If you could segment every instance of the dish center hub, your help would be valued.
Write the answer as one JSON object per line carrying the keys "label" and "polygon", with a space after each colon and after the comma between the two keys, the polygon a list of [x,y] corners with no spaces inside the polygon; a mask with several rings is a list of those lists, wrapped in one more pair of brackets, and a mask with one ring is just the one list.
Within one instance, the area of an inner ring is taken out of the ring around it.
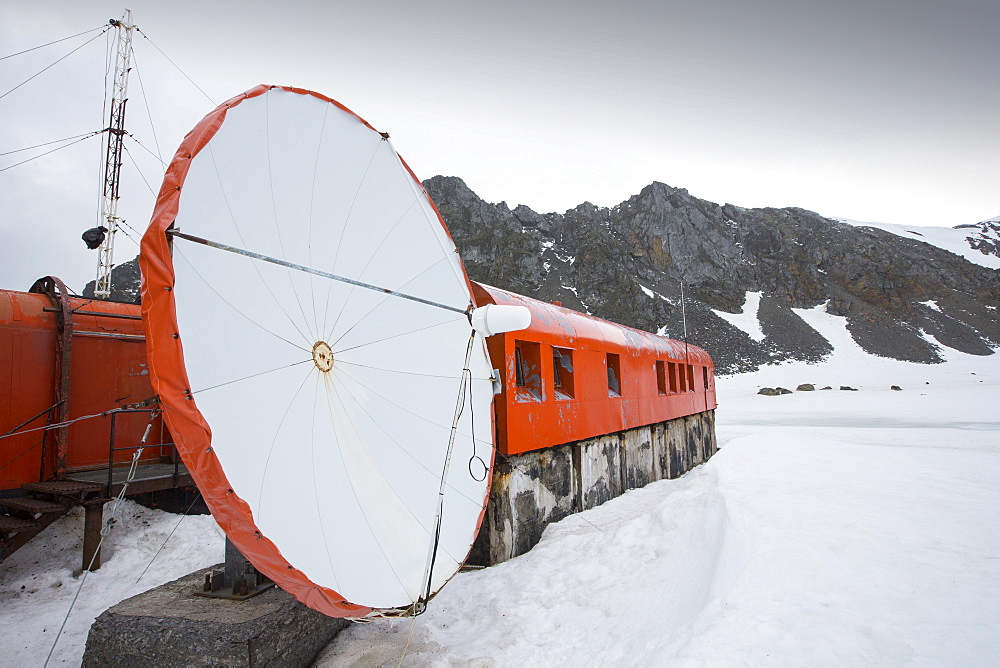
{"label": "dish center hub", "polygon": [[331,347],[324,341],[319,341],[314,344],[312,351],[312,356],[315,366],[321,371],[325,373],[330,371],[333,367],[334,359],[333,353]]}

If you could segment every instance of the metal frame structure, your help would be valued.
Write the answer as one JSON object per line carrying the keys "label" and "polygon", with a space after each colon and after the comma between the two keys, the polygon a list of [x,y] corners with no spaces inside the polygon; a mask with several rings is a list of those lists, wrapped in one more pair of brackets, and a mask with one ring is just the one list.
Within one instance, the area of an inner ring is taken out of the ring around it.
{"label": "metal frame structure", "polygon": [[122,20],[111,19],[109,23],[118,30],[116,67],[112,90],[111,108],[106,139],[106,157],[103,181],[102,219],[107,230],[105,238],[98,251],[98,265],[94,296],[99,299],[109,299],[111,292],[111,273],[114,266],[114,243],[119,221],[117,210],[123,146],[125,113],[127,99],[128,76],[131,68],[132,34],[136,26],[131,23],[131,10],[125,10]]}

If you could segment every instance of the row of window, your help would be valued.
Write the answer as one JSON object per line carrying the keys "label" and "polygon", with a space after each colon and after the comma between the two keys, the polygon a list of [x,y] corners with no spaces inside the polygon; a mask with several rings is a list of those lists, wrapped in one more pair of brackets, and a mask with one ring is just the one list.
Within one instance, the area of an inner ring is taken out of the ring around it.
{"label": "row of window", "polygon": [[[663,394],[694,391],[694,366],[680,363],[657,361],[655,366],[656,372],[658,393]],[[708,367],[702,367],[704,378],[704,387],[708,387]]]}
{"label": "row of window", "polygon": [[[515,382],[520,391],[528,393],[538,400],[542,398],[542,384],[541,363],[542,345],[536,342],[515,341]],[[658,393],[662,395],[695,391],[694,365],[672,362],[656,361],[655,370]],[[553,385],[557,399],[573,399],[576,395],[573,350],[551,346],[553,365]],[[622,380],[620,355],[606,352],[607,389],[609,397],[621,396],[621,386]],[[702,367],[704,387],[708,387],[708,367]]]}

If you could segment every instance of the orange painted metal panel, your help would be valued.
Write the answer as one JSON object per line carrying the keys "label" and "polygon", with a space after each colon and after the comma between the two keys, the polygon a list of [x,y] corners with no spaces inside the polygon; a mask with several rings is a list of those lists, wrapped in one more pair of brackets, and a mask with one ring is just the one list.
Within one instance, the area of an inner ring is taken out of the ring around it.
{"label": "orange painted metal panel", "polygon": [[[70,297],[73,327],[69,413],[70,420],[140,402],[153,396],[146,361],[145,341],[138,305],[99,301]],[[57,309],[46,294],[0,290],[0,436],[7,433],[37,415],[23,430],[46,426],[48,416],[44,412],[55,404]],[[51,431],[43,444],[44,431],[34,431],[0,440],[0,490],[15,489],[22,484],[52,477],[55,473],[55,456]],[[107,467],[111,432],[111,417],[98,417],[74,423],[68,429],[67,467],[69,471]],[[117,416],[115,447],[138,445],[149,419],[148,414],[130,414]],[[151,444],[170,441],[158,417],[148,440]],[[144,461],[169,454],[166,448],[148,448],[143,454]],[[131,461],[132,453],[126,450],[115,453],[115,462]]]}
{"label": "orange painted metal panel", "polygon": [[[631,328],[486,285],[474,284],[476,302],[526,306],[532,313],[532,325],[526,330],[491,336],[487,341],[493,365],[503,372],[503,391],[495,400],[499,447],[502,454],[517,454],[698,413],[716,407],[714,363],[702,348]],[[539,389],[518,385],[517,355],[514,350],[523,342],[528,348],[538,345]],[[572,352],[573,397],[555,391],[553,348]],[[668,382],[667,393],[661,393],[657,377],[657,362],[675,363],[681,387]],[[619,393],[610,390],[608,372],[609,354],[613,366],[617,361]]]}
{"label": "orange painted metal panel", "polygon": [[[531,309],[533,321],[529,330],[493,336],[486,341],[495,367],[503,371],[503,391],[495,400],[499,449],[504,455],[525,452],[688,415],[716,407],[714,365],[704,349],[623,326],[489,286],[473,284],[477,303],[518,304]],[[137,305],[71,298],[74,331],[71,376],[70,418],[79,417],[142,401],[152,396],[142,326]],[[56,317],[51,300],[44,294],[0,291],[0,435],[52,406],[54,400]],[[54,475],[54,455],[50,435],[42,468],[43,432],[35,432],[0,440],[0,489],[9,489]],[[67,465],[71,470],[106,467],[110,434],[110,418],[93,418],[70,426]],[[115,446],[137,445],[148,419],[143,413],[118,417]],[[537,366],[538,388],[517,385],[515,346],[524,341]],[[571,358],[560,372],[571,374],[571,393],[555,388],[554,348]],[[607,354],[620,356],[620,397],[608,393]],[[171,440],[158,420],[149,441],[162,443]],[[657,379],[657,362],[664,364],[666,394]],[[143,459],[169,454],[158,449],[147,449]],[[114,455],[118,464],[132,458],[128,450]],[[47,416],[41,415],[27,427],[44,426]]]}

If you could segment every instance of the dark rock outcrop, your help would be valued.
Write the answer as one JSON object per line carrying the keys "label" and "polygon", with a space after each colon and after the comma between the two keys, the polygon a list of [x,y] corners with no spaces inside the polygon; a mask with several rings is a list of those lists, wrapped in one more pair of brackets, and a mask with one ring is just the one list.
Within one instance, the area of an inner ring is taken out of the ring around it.
{"label": "dark rock outcrop", "polygon": [[[684,189],[653,182],[637,195],[610,209],[585,203],[562,214],[539,214],[526,207],[484,203],[460,178],[437,176],[423,183],[448,224],[471,278],[649,331],[691,341],[710,351],[720,372],[737,372],[788,359],[819,361],[832,352],[832,345],[793,310],[824,306],[827,313],[844,317],[853,339],[871,354],[924,363],[941,362],[940,347],[923,335],[929,334],[941,344],[974,355],[989,355],[1000,343],[1000,272],[976,265],[943,249],[872,228],[856,227],[801,209],[748,209],[728,204],[720,205],[693,197]],[[764,339],[758,342],[716,314],[741,312],[747,291],[763,293],[757,316]]]}
{"label": "dark rock outcrop", "polygon": [[966,239],[972,249],[977,250],[986,255],[992,255],[1000,258],[1000,220],[993,219],[979,223],[954,226],[957,229],[961,229],[968,230],[970,235]]}
{"label": "dark rock outcrop", "polygon": [[[111,275],[111,288],[110,301],[126,303],[140,303],[140,291],[141,275],[136,258],[113,267]],[[82,296],[93,299],[96,281],[91,281],[84,288]]]}

